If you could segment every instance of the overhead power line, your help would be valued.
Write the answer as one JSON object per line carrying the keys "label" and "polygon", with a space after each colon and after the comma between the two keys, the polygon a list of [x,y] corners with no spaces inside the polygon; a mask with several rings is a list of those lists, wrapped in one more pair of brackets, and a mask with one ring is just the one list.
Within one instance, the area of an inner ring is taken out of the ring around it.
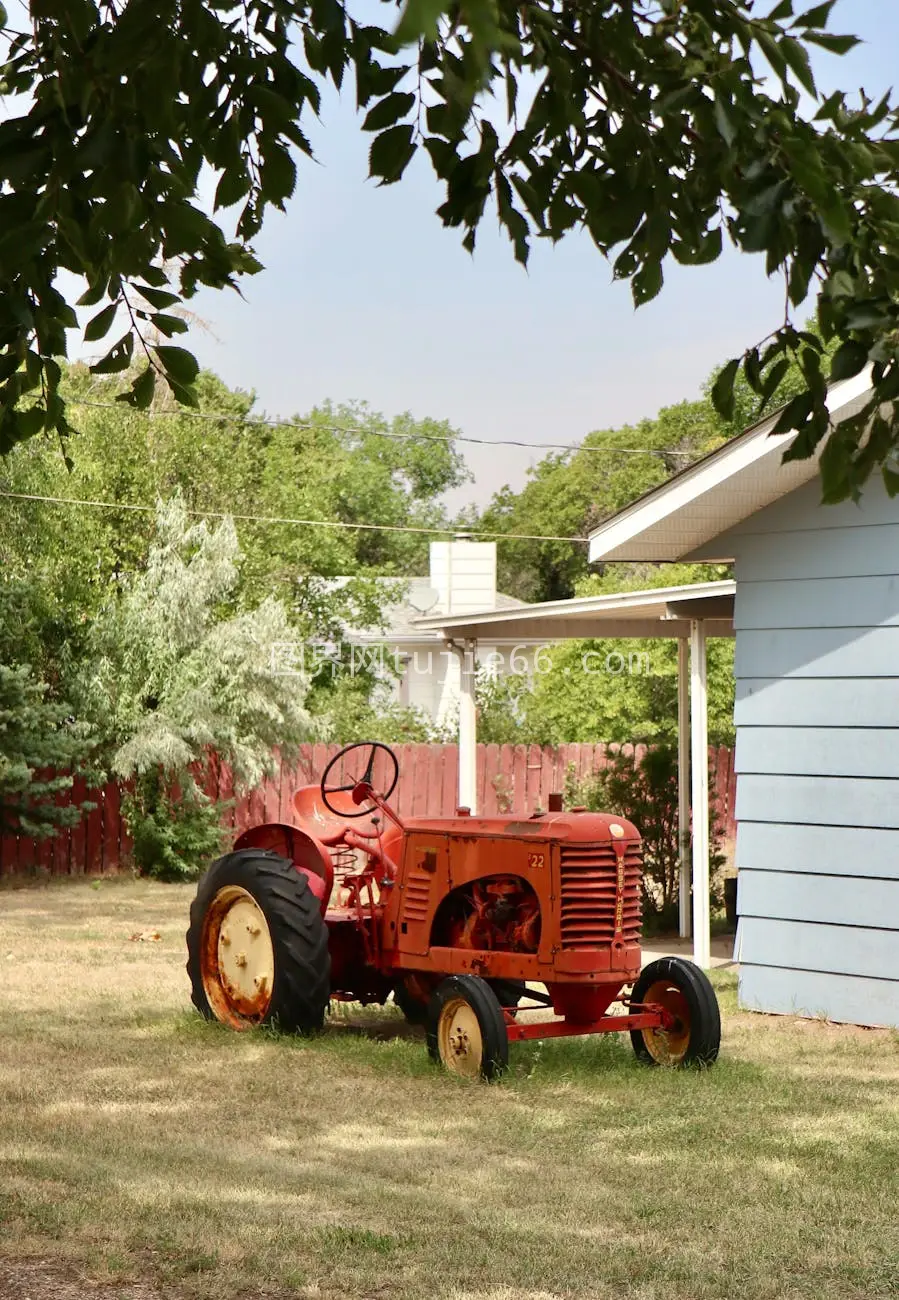
{"label": "overhead power line", "polygon": [[[440,528],[420,526],[346,522],[259,515],[229,511],[202,510],[185,508],[187,514],[207,518],[230,518],[238,521],[294,526],[433,535],[464,535],[473,539],[503,540],[553,541],[586,544],[589,538],[578,536],[529,535],[517,533],[485,532],[457,525]],[[152,505],[50,496],[0,490],[0,497],[4,498],[55,505],[76,506],[134,512],[155,513],[157,507]]]}
{"label": "overhead power line", "polygon": [[[695,456],[695,452],[663,449],[534,442],[512,439],[489,439],[458,435],[448,439],[434,434],[393,432],[358,426],[349,426],[312,421],[299,421],[259,416],[246,416],[225,412],[198,411],[182,408],[176,411],[148,410],[141,413],[156,418],[176,416],[213,422],[226,420],[247,425],[259,425],[269,427],[283,427],[370,436],[399,441],[425,441],[441,443],[456,442],[492,447],[510,446],[538,450],[555,450],[593,454],[610,454],[666,456],[689,458]],[[84,399],[68,399],[69,406],[122,411],[122,403],[97,402]]]}

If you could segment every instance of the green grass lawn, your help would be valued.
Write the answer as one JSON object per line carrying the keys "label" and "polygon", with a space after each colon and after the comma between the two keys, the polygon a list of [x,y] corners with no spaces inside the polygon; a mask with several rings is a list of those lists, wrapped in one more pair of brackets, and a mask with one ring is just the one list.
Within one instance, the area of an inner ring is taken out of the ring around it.
{"label": "green grass lawn", "polygon": [[[288,1297],[492,1300],[635,1297],[644,1300],[845,1300],[899,1295],[899,1035],[737,1013],[734,976],[716,976],[725,1027],[720,1063],[709,1072],[666,1072],[638,1067],[627,1042],[611,1037],[512,1045],[510,1075],[496,1087],[464,1083],[429,1064],[422,1038],[391,1011],[341,1011],[316,1041],[234,1034],[200,1020],[189,1007],[183,939],[192,888],[117,881],[0,891],[0,1295],[38,1300]],[[133,940],[142,931],[159,931],[161,942]]]}

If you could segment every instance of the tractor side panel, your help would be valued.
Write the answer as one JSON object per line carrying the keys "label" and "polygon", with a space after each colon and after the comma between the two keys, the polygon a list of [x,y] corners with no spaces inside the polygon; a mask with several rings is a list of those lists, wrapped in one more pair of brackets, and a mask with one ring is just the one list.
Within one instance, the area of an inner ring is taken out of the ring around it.
{"label": "tractor side panel", "polygon": [[452,837],[449,842],[449,882],[451,888],[456,889],[475,881],[489,877],[508,876],[523,879],[534,891],[538,900],[541,919],[540,939],[536,957],[540,963],[551,963],[555,940],[552,919],[552,854],[555,846],[545,840],[520,840],[503,836]]}
{"label": "tractor side panel", "polygon": [[413,832],[406,837],[403,865],[392,911],[391,923],[395,926],[397,951],[404,954],[423,956],[428,953],[433,916],[450,887],[448,839],[443,835]]}

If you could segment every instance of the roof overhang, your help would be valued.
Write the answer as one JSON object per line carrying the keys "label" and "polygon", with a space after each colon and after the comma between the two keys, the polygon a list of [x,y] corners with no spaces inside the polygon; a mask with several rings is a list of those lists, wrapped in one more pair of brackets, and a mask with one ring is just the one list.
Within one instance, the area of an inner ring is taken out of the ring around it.
{"label": "roof overhang", "polygon": [[[780,413],[775,413],[631,504],[591,532],[589,540],[589,561],[672,561],[691,556],[702,548],[702,559],[717,562],[732,561],[727,542],[722,540],[722,554],[708,544],[751,515],[813,479],[818,473],[818,458],[782,463],[782,454],[795,435],[790,433],[771,436]],[[826,401],[834,425],[858,412],[870,398],[870,370],[831,386]]]}
{"label": "roof overhang", "polygon": [[724,581],[563,600],[463,615],[422,618],[415,623],[424,632],[437,632],[446,641],[479,640],[493,645],[507,643],[536,643],[572,639],[605,638],[673,638],[689,636],[691,620],[703,619],[709,636],[733,636],[734,581]]}

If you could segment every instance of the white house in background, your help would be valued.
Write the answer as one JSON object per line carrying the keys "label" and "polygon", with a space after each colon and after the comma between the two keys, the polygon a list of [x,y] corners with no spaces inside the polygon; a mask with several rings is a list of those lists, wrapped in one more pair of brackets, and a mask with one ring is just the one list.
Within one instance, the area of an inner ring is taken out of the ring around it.
{"label": "white house in background", "polygon": [[[452,725],[459,714],[460,668],[464,647],[455,652],[438,633],[415,627],[415,621],[425,616],[475,613],[484,610],[522,608],[526,603],[496,591],[496,544],[459,537],[452,541],[430,543],[429,576],[397,580],[383,579],[387,592],[393,586],[399,597],[383,607],[383,626],[348,633],[348,640],[363,653],[381,656],[402,671],[398,680],[387,672],[385,677],[398,703],[417,708],[440,725]],[[508,640],[478,647],[478,663],[494,668],[499,674],[508,671],[513,651],[518,650],[512,669],[519,668],[537,643]]]}
{"label": "white house in background", "polygon": [[[606,521],[590,535],[590,560],[733,562],[735,567],[737,839],[740,999],[745,1008],[881,1026],[899,1026],[899,499],[890,499],[878,478],[868,484],[859,504],[821,505],[817,461],[780,461],[792,435],[771,435],[776,416],[762,422]],[[870,393],[867,373],[832,386],[827,401],[836,424],[861,409]]]}

